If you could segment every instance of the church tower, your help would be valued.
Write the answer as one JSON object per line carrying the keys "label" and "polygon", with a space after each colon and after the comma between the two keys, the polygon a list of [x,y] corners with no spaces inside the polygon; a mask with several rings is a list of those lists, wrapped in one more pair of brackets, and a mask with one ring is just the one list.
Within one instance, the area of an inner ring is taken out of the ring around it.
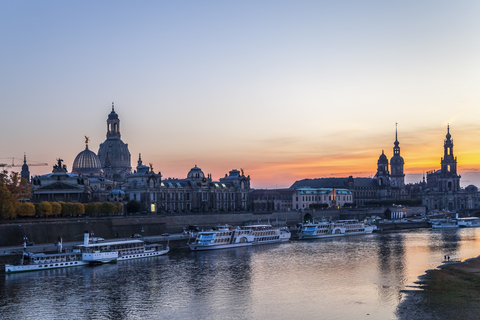
{"label": "church tower", "polygon": [[108,116],[107,121],[107,133],[106,135],[107,139],[100,145],[98,153],[102,168],[106,177],[120,182],[125,181],[125,175],[131,173],[131,156],[128,148],[128,144],[126,144],[121,140],[120,129],[120,121],[118,115],[114,109],[114,105],[112,102],[112,110]]}
{"label": "church tower", "polygon": [[448,124],[446,138],[444,142],[444,155],[441,159],[441,182],[439,187],[441,191],[460,191],[460,177],[457,173],[457,159],[453,153],[453,141],[449,132],[449,126]]}
{"label": "church tower", "polygon": [[24,154],[24,164],[22,165],[22,169],[20,175],[21,173],[21,177],[26,179],[29,184],[30,182],[30,177],[29,166],[27,165],[26,158],[26,154]]}
{"label": "church tower", "polygon": [[392,188],[404,189],[405,184],[404,181],[405,174],[404,173],[404,160],[401,156],[397,132],[397,126],[396,124],[395,139],[393,151],[393,156],[390,160],[390,164],[391,170],[390,180]]}
{"label": "church tower", "polygon": [[389,177],[388,160],[382,149],[382,153],[379,158],[377,162],[377,171],[375,175],[375,178],[379,187],[387,187],[389,183]]}

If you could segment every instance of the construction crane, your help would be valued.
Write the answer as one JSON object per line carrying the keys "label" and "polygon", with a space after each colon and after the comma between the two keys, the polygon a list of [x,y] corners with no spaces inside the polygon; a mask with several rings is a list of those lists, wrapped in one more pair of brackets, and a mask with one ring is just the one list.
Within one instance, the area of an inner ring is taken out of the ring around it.
{"label": "construction crane", "polygon": [[4,163],[0,163],[0,168],[20,167],[24,164],[26,164],[29,166],[48,166],[48,163],[43,163],[35,161],[32,161],[35,163],[27,163],[26,160],[26,155],[24,155],[24,157],[23,162],[25,163],[21,164],[15,164],[15,160],[20,161],[22,160],[17,158],[12,157],[4,158],[0,158],[1,159],[11,159],[12,163],[10,164]]}

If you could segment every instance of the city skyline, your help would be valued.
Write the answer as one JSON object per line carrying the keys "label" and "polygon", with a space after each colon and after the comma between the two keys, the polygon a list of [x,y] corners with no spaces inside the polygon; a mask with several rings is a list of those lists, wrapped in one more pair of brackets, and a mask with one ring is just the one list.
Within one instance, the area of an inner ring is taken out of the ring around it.
{"label": "city skyline", "polygon": [[139,155],[165,177],[183,178],[195,164],[218,179],[234,168],[251,175],[253,188],[289,187],[298,179],[329,177],[366,177],[375,175],[377,159],[383,151],[389,159],[392,155],[396,123],[407,183],[420,181],[424,172],[439,169],[445,135],[449,123],[463,188],[471,183],[480,186],[480,150],[479,104],[480,64],[478,59],[480,23],[476,17],[480,4],[472,0],[457,4],[446,2],[413,1],[396,4],[378,1],[356,2],[263,2],[224,3],[214,1],[182,4],[149,2],[138,4],[103,2],[66,3],[47,1],[43,2],[2,2],[0,13],[1,39],[5,49],[0,51],[2,119],[0,163],[9,163],[8,157],[22,158],[25,151],[28,160],[49,163],[49,167],[30,167],[32,175],[49,173],[57,158],[63,158],[70,172],[75,156],[84,149],[84,136],[91,137],[89,148],[97,154],[99,144],[105,140],[106,120],[112,100],[121,121],[122,140],[129,145],[134,168]]}

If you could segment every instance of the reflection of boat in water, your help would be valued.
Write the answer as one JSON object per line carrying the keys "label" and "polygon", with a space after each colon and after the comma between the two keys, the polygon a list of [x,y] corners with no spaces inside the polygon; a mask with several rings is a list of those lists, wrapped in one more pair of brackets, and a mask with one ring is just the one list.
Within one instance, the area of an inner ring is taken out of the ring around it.
{"label": "reflection of boat in water", "polygon": [[459,226],[455,220],[448,220],[446,221],[441,221],[433,222],[432,227],[432,229],[449,229],[458,228]]}
{"label": "reflection of boat in water", "polygon": [[192,250],[208,250],[230,248],[247,246],[281,242],[290,240],[291,234],[286,227],[279,228],[268,225],[253,225],[251,226],[246,226],[233,228],[223,227],[217,230],[197,232],[198,233],[193,243],[187,243]]}
{"label": "reflection of boat in water", "polygon": [[468,217],[464,218],[458,218],[457,221],[458,221],[457,223],[459,227],[468,227],[466,228],[473,227],[480,227],[480,218],[476,217]]}
{"label": "reflection of boat in water", "polygon": [[[84,244],[75,246],[71,252],[50,254],[46,253],[27,253],[25,242],[24,245],[24,251],[22,255],[21,263],[17,265],[5,264],[5,272],[8,273],[33,271],[51,269],[90,265],[155,256],[166,254],[169,250],[168,246],[164,249],[162,245],[157,244],[147,245],[141,240],[124,240],[91,244],[89,241],[89,234],[85,231],[84,240]],[[61,249],[61,241],[60,243],[60,251]]]}
{"label": "reflection of boat in water", "polygon": [[302,224],[300,224],[298,230],[297,234],[300,239],[318,239],[325,238],[340,237],[354,235],[363,235],[372,233],[376,228],[376,226],[366,224],[357,220],[339,220],[332,222],[317,222]]}

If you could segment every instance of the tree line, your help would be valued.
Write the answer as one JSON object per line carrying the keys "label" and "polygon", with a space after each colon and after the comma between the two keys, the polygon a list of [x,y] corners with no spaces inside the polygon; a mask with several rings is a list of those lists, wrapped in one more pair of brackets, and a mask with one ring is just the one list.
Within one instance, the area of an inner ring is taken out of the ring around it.
{"label": "tree line", "polygon": [[29,217],[36,216],[41,217],[60,216],[67,217],[65,216],[88,215],[93,216],[118,214],[122,212],[122,204],[118,202],[115,204],[107,201],[102,203],[99,202],[87,203],[50,202],[45,201],[40,203],[21,203],[18,205],[17,216],[24,217]]}
{"label": "tree line", "polygon": [[17,173],[12,171],[9,176],[7,171],[5,170],[0,173],[0,219],[12,219],[16,218],[17,214],[21,209],[20,208],[21,201],[25,199],[29,199],[31,196],[31,189],[29,184],[27,180],[23,178]]}
{"label": "tree line", "polygon": [[42,217],[56,216],[91,215],[111,215],[120,213],[123,211],[121,202],[113,203],[107,201],[102,203],[97,202],[91,203],[48,202],[34,203],[25,202],[31,198],[31,187],[26,179],[21,177],[19,173],[13,172],[9,174],[5,170],[0,173],[0,219],[6,220],[9,219],[14,219],[18,217],[31,217],[35,216]]}

